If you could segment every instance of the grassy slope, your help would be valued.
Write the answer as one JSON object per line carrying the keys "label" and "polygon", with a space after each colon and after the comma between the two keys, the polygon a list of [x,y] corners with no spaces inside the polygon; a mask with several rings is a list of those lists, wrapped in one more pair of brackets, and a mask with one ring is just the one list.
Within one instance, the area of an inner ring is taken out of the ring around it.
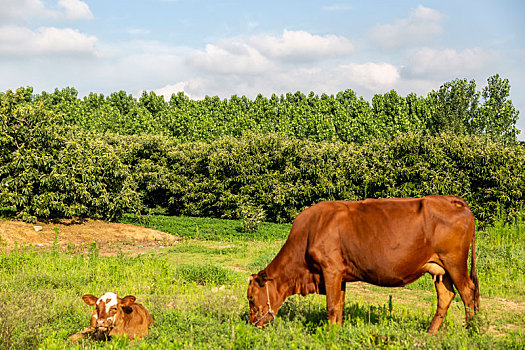
{"label": "grassy slope", "polygon": [[30,249],[20,249],[9,254],[0,254],[0,348],[68,348],[68,336],[87,326],[90,308],[80,300],[83,293],[101,294],[107,291],[117,291],[120,295],[133,294],[149,309],[156,321],[148,338],[133,344],[120,340],[104,343],[84,343],[87,348],[125,348],[129,347],[152,348],[374,348],[523,348],[525,344],[525,275],[523,269],[525,258],[524,228],[522,222],[512,226],[498,225],[494,228],[477,234],[477,270],[480,279],[483,311],[480,319],[480,334],[463,329],[463,305],[459,299],[453,302],[441,333],[431,338],[425,331],[435,310],[436,301],[429,275],[406,288],[381,288],[365,284],[349,284],[346,301],[344,326],[340,329],[327,329],[324,296],[290,297],[279,313],[277,321],[262,331],[246,324],[247,304],[245,300],[246,278],[266,265],[281,247],[290,225],[263,224],[261,228],[263,239],[240,232],[240,222],[214,219],[153,217],[149,225],[185,238],[183,242],[156,255],[107,257],[98,256],[95,248],[87,256],[54,251],[39,254]]}

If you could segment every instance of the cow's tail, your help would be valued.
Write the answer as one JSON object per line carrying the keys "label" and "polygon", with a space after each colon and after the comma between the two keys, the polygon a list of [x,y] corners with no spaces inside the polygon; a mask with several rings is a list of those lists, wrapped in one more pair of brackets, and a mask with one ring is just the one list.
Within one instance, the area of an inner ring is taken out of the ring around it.
{"label": "cow's tail", "polygon": [[[474,311],[477,311],[479,307],[479,284],[477,275],[475,269],[475,229],[473,229],[472,244],[471,266],[470,273],[470,277],[474,284]],[[473,226],[474,228],[474,224],[473,222]]]}
{"label": "cow's tail", "polygon": [[464,208],[468,210],[470,218],[470,222],[469,229],[472,233],[472,248],[471,261],[470,278],[474,284],[474,311],[477,311],[479,307],[479,284],[478,279],[475,268],[475,222],[474,217],[471,210],[465,200],[459,197],[455,196],[448,196],[448,200],[458,208]]}

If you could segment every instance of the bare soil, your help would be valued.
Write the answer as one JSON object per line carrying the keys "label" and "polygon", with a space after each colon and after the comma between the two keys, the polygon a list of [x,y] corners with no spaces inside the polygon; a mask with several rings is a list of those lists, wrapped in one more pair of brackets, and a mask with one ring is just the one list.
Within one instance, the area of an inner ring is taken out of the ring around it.
{"label": "bare soil", "polygon": [[151,251],[160,251],[164,247],[176,244],[179,239],[172,235],[156,230],[128,224],[116,223],[110,223],[98,220],[86,220],[79,222],[68,220],[63,220],[59,222],[39,222],[35,224],[31,224],[19,221],[0,221],[0,249],[9,250],[17,246],[33,246],[37,249],[48,249],[55,245],[60,249],[80,253],[89,252],[95,242],[100,255],[114,255],[125,253],[135,255]]}

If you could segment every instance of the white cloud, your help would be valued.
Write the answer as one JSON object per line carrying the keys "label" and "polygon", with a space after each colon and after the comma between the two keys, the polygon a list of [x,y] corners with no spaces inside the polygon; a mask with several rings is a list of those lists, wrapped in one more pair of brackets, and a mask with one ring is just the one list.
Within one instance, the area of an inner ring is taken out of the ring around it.
{"label": "white cloud", "polygon": [[498,57],[497,53],[491,50],[485,50],[480,48],[466,49],[459,51],[452,49],[447,49],[439,50],[431,48],[422,48],[411,53],[408,59],[409,69],[411,73],[415,75],[438,76],[443,74],[450,75],[464,74],[467,72],[473,72],[480,71],[488,67]]}
{"label": "white cloud", "polygon": [[353,50],[353,44],[345,37],[333,35],[318,36],[304,31],[292,31],[284,30],[282,36],[258,35],[245,40],[237,39],[223,40],[216,44],[207,44],[204,50],[197,50],[188,56],[188,61],[191,66],[199,70],[223,74],[260,74],[277,69],[281,63],[304,63],[348,56]]}
{"label": "white cloud", "polygon": [[322,36],[314,35],[304,31],[294,31],[284,30],[282,36],[279,37],[267,35],[256,36],[249,39],[250,46],[254,47],[262,54],[270,58],[288,61],[293,61],[297,62],[310,61],[334,57],[346,56],[352,53],[354,48],[352,42],[348,39],[342,36],[330,35],[332,34]]}
{"label": "white cloud", "polygon": [[92,19],[93,15],[85,2],[80,0],[59,0],[54,8],[42,0],[0,0],[0,57],[16,57],[38,55],[82,54],[99,55],[96,49],[97,37],[82,33],[75,29],[67,28],[57,28],[53,26],[40,26],[36,28],[28,26],[29,21],[36,19],[53,20],[67,19],[71,20],[84,19]]}
{"label": "white cloud", "polygon": [[328,35],[321,36],[302,31],[292,31],[284,30],[281,36],[259,35],[243,40],[237,38],[206,45],[205,49],[191,52],[185,56],[185,64],[171,82],[164,80],[164,84],[153,88],[155,92],[168,98],[173,94],[181,91],[193,98],[201,98],[206,95],[216,95],[225,98],[234,94],[247,96],[252,98],[259,94],[285,93],[292,91],[327,93],[333,93],[350,88],[359,88],[366,91],[388,90],[394,88],[400,77],[399,69],[392,64],[369,62],[360,64],[352,62],[350,58],[354,48],[350,40],[342,36]]}
{"label": "white cloud", "polygon": [[348,89],[356,89],[360,92],[368,95],[395,88],[400,76],[398,68],[390,64],[369,62],[362,64],[351,63],[322,68],[315,66],[306,67],[302,66],[291,67],[287,66],[281,66],[277,69],[262,74],[228,75],[200,71],[192,72],[192,76],[173,84],[169,84],[153,90],[158,94],[163,95],[168,100],[172,93],[183,92],[192,99],[200,99],[207,95],[228,98],[233,94],[242,95],[253,98],[260,93],[269,97],[272,93],[280,94],[297,91],[334,94],[340,91]]}
{"label": "white cloud", "polygon": [[173,94],[178,94],[176,93],[182,92],[191,99],[200,99],[204,98],[205,94],[203,93],[206,87],[204,83],[203,79],[198,78],[187,81],[181,81],[174,84],[169,84],[161,88],[153,90],[156,94],[164,96],[165,100],[169,100]]}
{"label": "white cloud", "polygon": [[256,49],[241,41],[230,40],[232,41],[221,41],[218,45],[208,44],[204,51],[197,51],[191,54],[188,58],[190,65],[198,69],[223,74],[257,74],[262,73],[270,68],[270,62]]}
{"label": "white cloud", "polygon": [[344,74],[348,74],[348,81],[356,85],[361,86],[369,90],[374,91],[393,88],[400,78],[400,74],[398,68],[388,63],[377,63],[370,62],[362,64],[357,64],[353,63],[348,65],[342,66],[337,70]]}
{"label": "white cloud", "polygon": [[442,33],[441,21],[443,17],[441,13],[433,9],[419,5],[416,9],[412,10],[409,17],[397,20],[394,24],[379,24],[372,28],[371,35],[372,39],[380,46],[384,48],[390,48],[411,47],[426,43],[432,37]]}
{"label": "white cloud", "polygon": [[93,15],[90,10],[88,5],[84,2],[80,0],[60,0],[58,3],[60,7],[65,9],[64,15],[65,13],[66,18],[74,20],[75,19],[92,19]]}
{"label": "white cloud", "polygon": [[49,11],[41,0],[0,0],[0,8],[3,8],[0,12],[0,19],[3,23],[7,22],[11,22],[19,20],[24,20],[29,17],[38,16],[49,16]]}
{"label": "white cloud", "polygon": [[14,23],[25,22],[33,18],[50,19],[68,19],[72,20],[81,19],[92,19],[93,15],[90,10],[88,5],[84,1],[78,0],[59,0],[58,3],[60,10],[49,7],[43,0],[0,0],[0,20],[4,23]]}
{"label": "white cloud", "polygon": [[161,95],[165,97],[166,101],[167,99],[168,101],[172,94],[176,94],[180,92],[185,92],[183,91],[188,90],[187,86],[189,85],[188,82],[182,81],[184,82],[180,82],[173,84],[169,84],[161,88],[155,89],[154,91],[157,95]]}
{"label": "white cloud", "polygon": [[81,33],[77,30],[68,28],[42,27],[32,30],[24,27],[16,26],[4,26],[0,28],[0,57],[13,56],[67,54],[87,54],[96,56],[98,54],[96,48],[97,38]]}

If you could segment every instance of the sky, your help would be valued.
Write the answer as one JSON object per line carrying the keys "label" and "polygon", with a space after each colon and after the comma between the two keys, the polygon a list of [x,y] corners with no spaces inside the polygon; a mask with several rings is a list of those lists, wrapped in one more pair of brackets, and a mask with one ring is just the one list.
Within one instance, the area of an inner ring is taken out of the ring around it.
{"label": "sky", "polygon": [[521,130],[520,141],[525,139],[525,0],[433,0],[367,0],[273,1],[149,0],[135,1],[125,0],[0,0],[0,91],[26,86],[33,87],[35,93],[70,87],[77,89],[81,97],[93,92],[107,95],[123,90],[137,97],[144,91],[153,91],[168,98],[181,90],[192,99],[200,99],[207,95],[228,98],[235,95],[253,98],[259,94],[266,96],[296,91],[332,94],[349,89],[370,101],[374,94],[382,94],[393,89],[403,96],[413,93],[423,96],[456,78],[474,80],[481,91],[490,76],[497,74],[509,80],[511,88],[510,97],[515,107],[521,111],[517,126]]}

